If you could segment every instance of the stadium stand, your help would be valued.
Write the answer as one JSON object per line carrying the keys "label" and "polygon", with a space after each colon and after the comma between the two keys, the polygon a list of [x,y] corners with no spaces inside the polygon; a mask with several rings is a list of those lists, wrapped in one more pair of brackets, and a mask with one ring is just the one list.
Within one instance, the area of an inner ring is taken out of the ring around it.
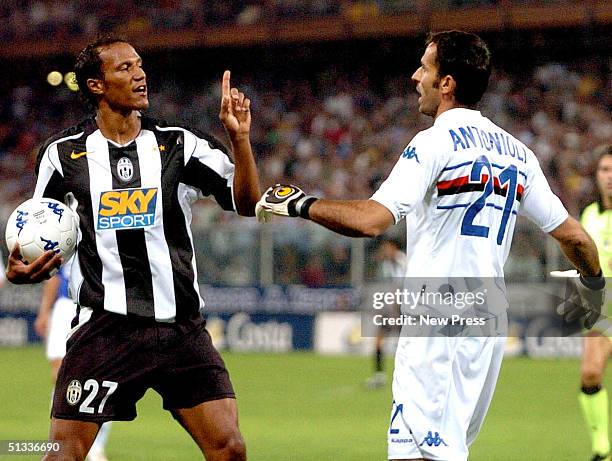
{"label": "stadium stand", "polygon": [[[150,48],[145,56],[152,102],[151,114],[167,119],[180,112],[182,122],[210,131],[224,139],[218,119],[219,74],[228,66],[254,103],[252,139],[258,161],[262,185],[282,179],[299,184],[312,193],[331,198],[368,197],[388,173],[401,149],[415,133],[429,125],[430,121],[413,110],[417,96],[409,81],[423,37],[401,29],[388,32],[384,22],[371,22],[373,35],[386,38],[335,42],[332,32],[319,43],[297,46],[273,44],[242,47],[183,48],[169,39],[167,46]],[[52,69],[69,70],[72,58],[66,49],[40,48],[38,59],[28,59],[28,50],[44,41],[49,44],[83,42],[86,37],[114,31],[155,43],[155,36],[182,30],[187,34],[213,26],[218,30],[250,31],[249,24],[274,23],[281,29],[297,22],[326,21],[328,25],[338,18],[353,24],[350,34],[358,34],[356,26],[367,16],[405,21],[409,14],[426,12],[433,22],[439,12],[476,15],[481,28],[488,29],[483,13],[507,14],[507,21],[520,21],[515,2],[482,0],[437,2],[312,0],[304,3],[290,0],[237,2],[145,1],[126,13],[115,0],[97,2],[83,12],[79,1],[57,2],[9,0],[0,7],[0,16],[9,27],[2,29],[3,39],[17,46],[2,48],[0,60],[18,69],[0,83],[0,192],[3,198],[0,216],[4,216],[34,188],[33,169],[38,146],[45,137],[83,117],[80,102],[66,86],[50,87],[44,77]],[[518,136],[536,152],[554,189],[574,216],[594,197],[592,153],[596,146],[612,138],[610,115],[612,81],[608,62],[598,60],[606,36],[600,34],[607,6],[600,2],[547,1],[533,4],[551,21],[574,5],[573,28],[532,32],[527,24],[522,32],[487,32],[497,58],[496,71],[482,106],[483,113]],[[275,252],[287,259],[286,265],[303,268],[291,275],[277,269],[273,280],[285,283],[300,282],[313,286],[350,283],[350,243],[301,225],[307,230],[290,243],[275,235]],[[195,225],[210,244],[210,252],[201,258],[215,257],[228,260],[224,271],[201,275],[201,279],[222,283],[248,284],[261,281],[261,252],[250,252],[250,263],[240,262],[239,256],[257,240],[257,227],[242,220],[236,244],[230,246],[224,233],[211,230],[211,221],[233,221],[231,216],[220,217],[204,206]],[[509,275],[543,274],[548,250],[530,245],[530,238],[521,240],[508,264]],[[520,220],[518,233],[530,236],[533,230]],[[316,257],[311,250],[322,242],[323,249]],[[202,62],[194,73],[190,62]],[[375,249],[368,242],[365,254]],[[580,15],[589,13],[589,23]],[[365,277],[375,269],[365,268]]]}

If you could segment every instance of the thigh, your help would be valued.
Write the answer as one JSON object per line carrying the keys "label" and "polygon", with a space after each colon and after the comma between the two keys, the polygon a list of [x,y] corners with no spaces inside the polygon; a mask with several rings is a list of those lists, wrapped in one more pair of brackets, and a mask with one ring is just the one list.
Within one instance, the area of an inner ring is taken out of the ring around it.
{"label": "thigh", "polygon": [[500,371],[503,359],[506,340],[504,336],[503,337],[488,338],[492,345],[492,349],[490,353],[484,354],[487,358],[483,366],[484,380],[482,383],[480,394],[477,400],[467,431],[467,442],[468,446],[472,444],[479,432],[484,422],[485,417],[491,403]]}
{"label": "thigh", "polygon": [[406,460],[423,459],[460,461],[467,459],[467,452],[465,448],[464,435],[459,437],[453,427],[449,427],[449,413],[452,409],[449,393],[453,383],[453,361],[457,342],[454,338],[436,337],[400,337],[396,353],[394,376],[392,386],[394,403],[391,411],[388,435],[388,459]]}
{"label": "thigh", "polygon": [[174,416],[188,432],[203,452],[206,453],[226,447],[231,440],[242,439],[238,427],[238,416],[236,400],[232,398],[225,398],[202,403],[191,408],[176,409],[172,411]]}
{"label": "thigh", "polygon": [[94,441],[99,429],[99,425],[95,423],[72,420],[65,420],[52,418],[49,439],[60,443],[60,451],[56,453],[49,453],[43,458],[45,461],[58,460],[84,460],[90,448]]}
{"label": "thigh", "polygon": [[[160,331],[160,338],[168,337],[168,343],[160,351],[160,366],[156,376],[156,383],[153,388],[162,396],[164,409],[173,411],[177,409],[192,408],[204,402],[209,402],[221,399],[232,399],[236,396],[223,360],[219,353],[214,347],[210,336],[203,323],[188,331]],[[165,327],[175,329],[178,327]]]}
{"label": "thigh", "polygon": [[111,420],[133,420],[136,416],[136,403],[144,394],[147,388],[152,386],[153,372],[155,368],[155,351],[151,346],[155,340],[155,333],[146,328],[134,326],[122,316],[103,312],[93,314],[89,320],[80,325],[67,342],[67,352],[58,373],[53,403],[52,416],[59,419],[86,421],[101,423]]}

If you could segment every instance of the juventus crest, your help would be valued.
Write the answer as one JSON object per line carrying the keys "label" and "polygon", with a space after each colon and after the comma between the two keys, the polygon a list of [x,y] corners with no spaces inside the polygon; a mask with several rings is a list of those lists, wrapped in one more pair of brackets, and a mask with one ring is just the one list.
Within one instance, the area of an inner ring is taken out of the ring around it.
{"label": "juventus crest", "polygon": [[133,165],[130,159],[126,157],[122,157],[117,164],[117,172],[120,179],[126,182],[132,179],[134,171]]}

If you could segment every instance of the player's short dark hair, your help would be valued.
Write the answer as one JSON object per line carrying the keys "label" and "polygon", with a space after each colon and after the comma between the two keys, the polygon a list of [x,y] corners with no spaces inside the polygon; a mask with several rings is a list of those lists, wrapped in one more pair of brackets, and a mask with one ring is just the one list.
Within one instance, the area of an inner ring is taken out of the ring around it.
{"label": "player's short dark hair", "polygon": [[98,102],[96,96],[87,88],[87,80],[91,78],[101,79],[103,77],[102,66],[102,62],[100,55],[102,49],[116,43],[129,43],[126,39],[116,36],[106,35],[87,45],[78,55],[74,68],[76,82],[79,88],[79,93],[86,104],[93,109],[97,108]]}
{"label": "player's short dark hair", "polygon": [[426,46],[433,42],[436,46],[437,52],[438,77],[443,77],[450,74],[456,81],[455,98],[458,103],[470,106],[477,104],[487,88],[491,71],[491,54],[485,42],[475,34],[454,30],[430,33],[426,41]]}

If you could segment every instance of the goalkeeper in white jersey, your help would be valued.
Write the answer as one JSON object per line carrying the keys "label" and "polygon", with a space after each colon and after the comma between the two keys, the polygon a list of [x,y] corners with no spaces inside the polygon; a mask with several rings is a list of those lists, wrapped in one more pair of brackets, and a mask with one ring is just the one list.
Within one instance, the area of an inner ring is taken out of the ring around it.
{"label": "goalkeeper in white jersey", "polygon": [[[414,221],[414,231],[408,238],[406,277],[503,277],[503,267],[509,251],[517,213],[524,215],[557,240],[563,251],[582,276],[575,281],[580,301],[569,314],[581,317],[585,326],[592,326],[601,308],[605,281],[602,276],[596,246],[578,222],[569,216],[561,202],[552,192],[533,153],[524,144],[482,115],[475,108],[487,87],[490,74],[490,54],[485,43],[476,35],[457,31],[430,34],[419,66],[412,76],[419,94],[419,111],[435,119],[432,127],[417,134],[403,151],[389,176],[369,200],[328,200],[307,196],[297,186],[279,185],[268,189],[255,208],[261,222],[275,214],[309,219],[341,234],[357,237],[375,237],[409,214]],[[495,335],[401,337],[397,348],[393,384],[393,405],[388,436],[388,458],[394,460],[433,460],[462,461],[468,458],[468,448],[479,431],[491,400],[501,364],[505,334]]]}

